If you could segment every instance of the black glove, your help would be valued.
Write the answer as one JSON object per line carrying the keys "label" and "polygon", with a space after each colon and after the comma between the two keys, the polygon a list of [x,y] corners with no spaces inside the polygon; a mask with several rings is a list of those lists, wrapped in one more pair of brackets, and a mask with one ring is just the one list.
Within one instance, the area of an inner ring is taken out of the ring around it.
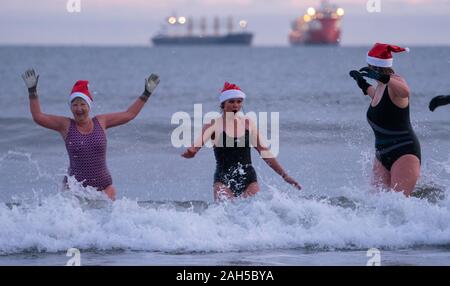
{"label": "black glove", "polygon": [[362,76],[374,79],[383,83],[386,84],[388,83],[390,79],[390,75],[382,74],[379,73],[368,67],[364,67],[359,70],[360,71]]}
{"label": "black glove", "polygon": [[367,95],[367,91],[368,89],[371,85],[367,83],[367,82],[363,77],[361,73],[355,70],[353,70],[349,72],[349,75],[356,81],[358,85],[361,89],[365,95]]}
{"label": "black glove", "polygon": [[430,101],[429,105],[429,109],[432,111],[434,111],[437,107],[448,104],[450,103],[450,95],[440,95],[435,97]]}

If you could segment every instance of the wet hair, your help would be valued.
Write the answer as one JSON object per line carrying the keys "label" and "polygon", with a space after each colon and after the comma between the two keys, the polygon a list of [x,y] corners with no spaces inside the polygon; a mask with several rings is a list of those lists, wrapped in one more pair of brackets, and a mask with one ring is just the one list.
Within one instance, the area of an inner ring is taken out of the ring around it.
{"label": "wet hair", "polygon": [[374,66],[369,64],[368,67],[373,70],[379,73],[379,74],[383,74],[390,75],[395,74],[395,71],[390,67],[380,67]]}

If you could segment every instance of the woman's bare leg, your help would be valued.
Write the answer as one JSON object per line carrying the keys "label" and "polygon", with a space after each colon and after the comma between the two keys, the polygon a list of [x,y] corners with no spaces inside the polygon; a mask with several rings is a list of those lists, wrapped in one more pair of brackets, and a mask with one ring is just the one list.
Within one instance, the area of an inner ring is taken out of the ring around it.
{"label": "woman's bare leg", "polygon": [[391,175],[389,171],[383,166],[379,160],[375,158],[374,160],[373,169],[372,185],[373,185],[378,188],[389,188],[391,184]]}
{"label": "woman's bare leg", "polygon": [[216,182],[213,187],[214,191],[214,200],[217,201],[222,201],[231,199],[235,198],[234,193],[227,187],[222,183],[218,182]]}
{"label": "woman's bare leg", "polygon": [[113,185],[108,185],[110,186],[106,187],[107,188],[102,191],[113,201],[115,201],[116,195],[116,191]]}
{"label": "woman's bare leg", "polygon": [[247,186],[247,187],[244,192],[243,192],[241,196],[244,198],[250,197],[254,195],[258,192],[260,191],[259,184],[256,182],[254,182]]}
{"label": "woman's bare leg", "polygon": [[406,197],[409,197],[413,190],[415,186],[420,175],[420,161],[416,156],[411,154],[407,154],[402,156],[396,160],[391,169],[391,188],[395,191],[404,193]]}

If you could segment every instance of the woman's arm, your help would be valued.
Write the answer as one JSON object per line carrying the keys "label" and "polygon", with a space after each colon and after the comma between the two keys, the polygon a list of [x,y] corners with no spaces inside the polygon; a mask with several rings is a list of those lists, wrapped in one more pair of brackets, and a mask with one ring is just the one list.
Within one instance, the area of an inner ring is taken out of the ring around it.
{"label": "woman's arm", "polygon": [[409,87],[408,86],[405,80],[401,77],[397,75],[391,75],[388,83],[389,93],[395,96],[397,96],[401,98],[408,98],[410,93]]}
{"label": "woman's arm", "polygon": [[194,141],[194,145],[186,149],[186,150],[181,156],[188,159],[194,157],[198,151],[202,148],[204,144],[210,140],[215,130],[215,125],[213,121],[212,123],[206,124],[203,126],[202,130],[202,134]]}
{"label": "woman's arm", "polygon": [[376,80],[384,84],[388,85],[389,93],[394,96],[402,98],[409,98],[409,88],[405,80],[401,77],[397,75],[393,74],[382,74],[368,67],[363,67],[365,68],[360,69],[360,75]]}
{"label": "woman's arm", "polygon": [[375,88],[373,86],[369,86],[367,89],[367,95],[372,99],[374,98],[375,94]]}
{"label": "woman's arm", "polygon": [[139,113],[145,104],[146,100],[141,97],[135,100],[135,101],[126,111],[106,114],[96,116],[102,126],[106,129],[117,126],[125,124],[130,121],[134,119]]}
{"label": "woman's arm", "polygon": [[430,111],[434,111],[437,107],[445,105],[450,104],[450,95],[440,95],[436,96],[430,101],[429,106]]}
{"label": "woman's arm", "polygon": [[23,73],[22,77],[28,89],[29,95],[30,105],[30,109],[32,116],[33,120],[39,125],[44,127],[50,129],[60,132],[62,134],[67,130],[70,123],[70,119],[66,117],[52,115],[46,114],[41,112],[40,105],[37,92],[37,86],[39,77],[32,68]]}
{"label": "woman's arm", "polygon": [[349,74],[356,82],[358,86],[362,91],[365,94],[363,95],[367,95],[373,99],[373,98],[375,94],[375,89],[369,84],[367,82],[363,77],[363,74],[360,72],[355,70],[351,70]]}
{"label": "woman's arm", "polygon": [[269,167],[270,167],[278,174],[288,183],[300,190],[301,188],[300,184],[294,179],[290,177],[287,173],[282,167],[273,155],[270,150],[265,143],[264,139],[258,131],[254,122],[249,119],[250,124],[250,128],[251,134],[256,134],[256,145],[255,147],[263,160],[264,160]]}
{"label": "woman's arm", "polygon": [[117,126],[122,125],[134,119],[140,112],[145,104],[160,81],[159,76],[154,74],[150,74],[149,78],[145,79],[145,89],[143,93],[126,111],[122,112],[113,113],[98,115],[97,118],[101,124],[106,129]]}

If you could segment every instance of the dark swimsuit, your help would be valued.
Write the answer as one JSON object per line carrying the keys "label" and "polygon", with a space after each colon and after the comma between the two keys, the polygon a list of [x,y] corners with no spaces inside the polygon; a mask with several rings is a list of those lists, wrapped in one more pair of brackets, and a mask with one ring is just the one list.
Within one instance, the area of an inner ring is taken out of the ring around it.
{"label": "dark swimsuit", "polygon": [[409,154],[415,155],[421,161],[421,151],[420,144],[412,128],[410,120],[409,107],[401,108],[395,105],[390,98],[388,91],[387,85],[380,101],[375,107],[369,106],[367,113],[367,119],[375,134],[375,139],[376,157],[389,172],[392,166],[397,159],[404,155]]}
{"label": "dark swimsuit", "polygon": [[249,130],[246,128],[245,135],[238,138],[228,136],[224,130],[220,135],[218,141],[221,146],[214,146],[214,152],[216,160],[216,170],[214,176],[214,183],[222,183],[233,192],[236,197],[242,194],[251,183],[257,182],[257,177],[251,161],[250,134]]}

